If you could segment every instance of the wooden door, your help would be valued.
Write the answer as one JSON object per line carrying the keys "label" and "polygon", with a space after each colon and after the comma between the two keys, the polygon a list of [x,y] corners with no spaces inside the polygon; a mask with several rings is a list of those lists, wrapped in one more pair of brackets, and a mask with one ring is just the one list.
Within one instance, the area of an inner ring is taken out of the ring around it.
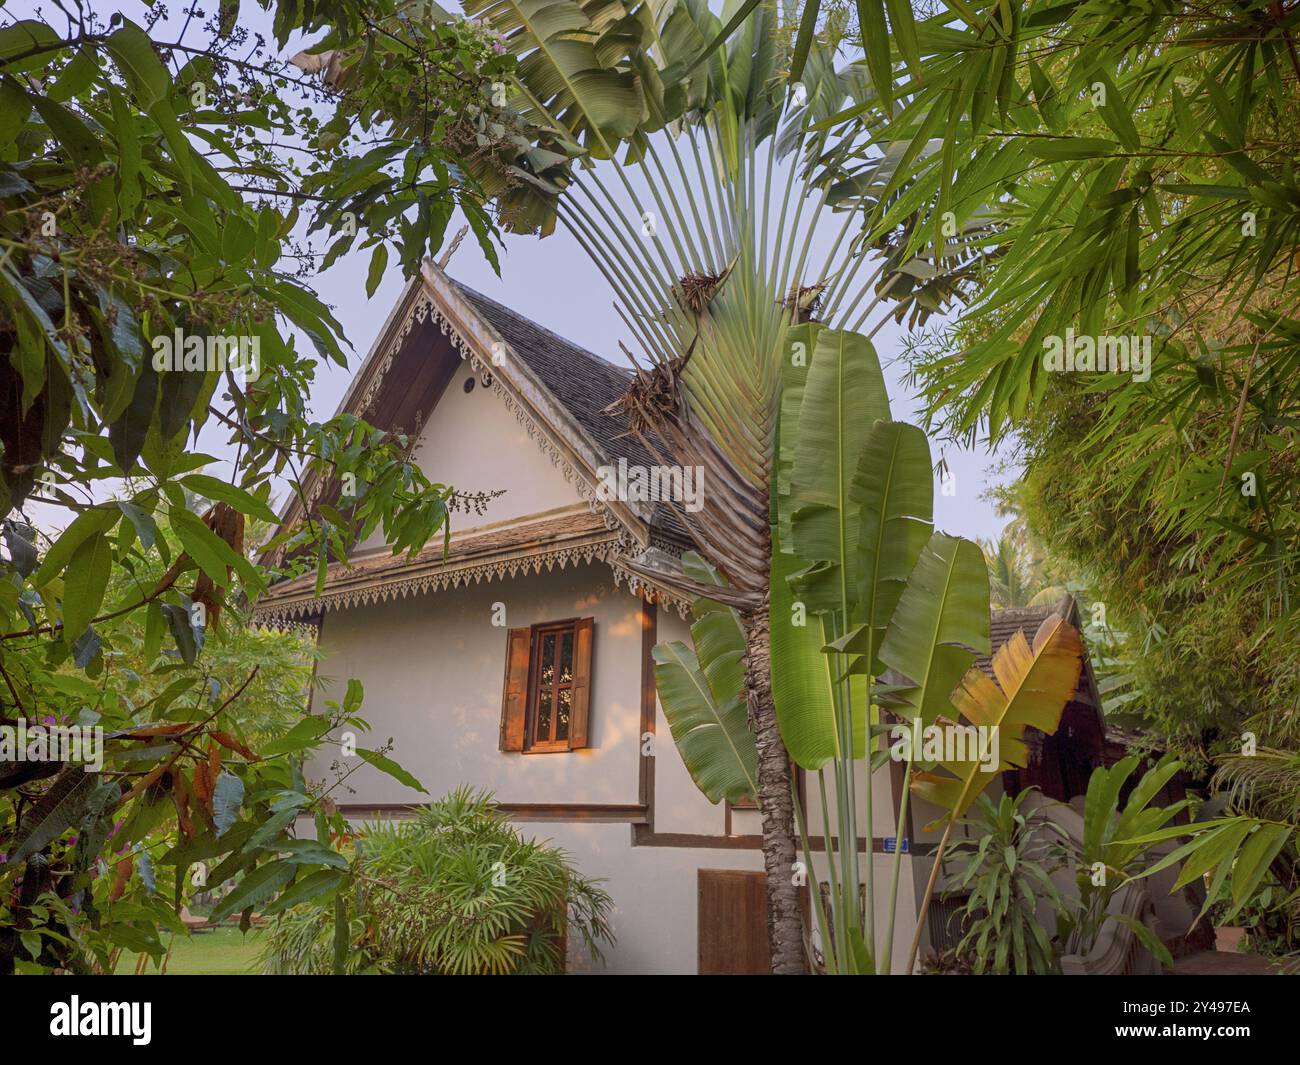
{"label": "wooden door", "polygon": [[762,872],[734,870],[699,869],[698,875],[698,971],[701,975],[766,974],[771,970],[766,914],[766,875]]}

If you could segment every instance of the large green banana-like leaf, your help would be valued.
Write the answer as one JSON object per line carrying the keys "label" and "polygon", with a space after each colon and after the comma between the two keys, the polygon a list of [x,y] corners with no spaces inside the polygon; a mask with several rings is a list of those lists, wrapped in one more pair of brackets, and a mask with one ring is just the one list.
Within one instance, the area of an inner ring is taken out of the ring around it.
{"label": "large green banana-like leaf", "polygon": [[1028,750],[1024,740],[1025,727],[1032,726],[1051,736],[1058,728],[1064,707],[1076,691],[1082,666],[1083,647],[1078,631],[1064,618],[1055,614],[1044,621],[1031,645],[1019,631],[1000,649],[992,661],[996,684],[977,668],[970,669],[952,696],[954,705],[969,724],[996,731],[998,764],[990,771],[977,759],[940,761],[947,774],[918,773],[911,784],[913,792],[949,811],[936,824],[961,817],[984,789],[1000,772],[1028,764]]}
{"label": "large green banana-like leaf", "polygon": [[[774,703],[783,739],[797,765],[808,770],[818,769],[842,753],[836,725],[831,658],[821,651],[830,638],[825,625],[812,615],[808,604],[792,590],[791,581],[808,562],[795,554],[792,515],[802,491],[796,488],[796,441],[801,441],[800,423],[805,414],[816,418],[824,408],[805,406],[806,386],[824,328],[816,323],[807,323],[791,329],[786,337],[791,356],[785,365],[773,497],[776,520],[772,528],[773,546],[770,600],[771,649]],[[854,757],[864,756],[866,715],[865,678],[853,678]],[[925,487],[929,488],[928,457],[925,461]],[[851,517],[853,523],[862,522],[861,513]],[[869,489],[865,479],[858,488]],[[838,340],[832,350],[839,351]]]}
{"label": "large green banana-like leaf", "polygon": [[619,140],[631,136],[646,113],[638,81],[626,62],[628,54],[639,46],[640,24],[621,3],[595,0],[582,5],[574,0],[465,0],[465,15],[484,22],[504,37],[508,48],[520,59],[516,75],[515,109],[537,125],[561,131],[600,158],[611,157]]}
{"label": "large green banana-like leaf", "polygon": [[823,620],[798,607],[789,580],[803,565],[794,555],[777,549],[778,530],[774,525],[769,612],[772,690],[777,721],[783,741],[795,763],[805,770],[818,769],[841,754],[836,725],[831,658],[820,650],[826,641]]}
{"label": "large green banana-like leaf", "polygon": [[787,357],[783,362],[780,408],[780,438],[776,447],[775,475],[772,502],[780,532],[779,543],[782,550],[793,553],[793,539],[791,533],[791,519],[794,508],[788,501],[791,496],[796,444],[799,439],[799,423],[806,381],[819,334],[825,327],[814,321],[789,328],[786,335]]}
{"label": "large green banana-like leaf", "polygon": [[879,658],[883,639],[908,579],[932,534],[933,485],[928,443],[921,429],[903,422],[876,422],[866,440],[855,476],[854,495],[862,499],[858,542],[856,602],[850,631],[833,646],[838,650],[871,658],[858,664],[857,671],[877,675],[884,670]]}
{"label": "large green banana-like leaf", "polygon": [[756,797],[757,755],[753,736],[747,725],[745,705],[739,692],[722,703],[715,698],[703,667],[692,650],[679,640],[657,645],[653,652],[658,693],[676,745],[697,787],[715,804],[724,798],[736,801],[747,796]]}
{"label": "large green banana-like leaf", "polygon": [[[951,715],[950,694],[978,654],[987,654],[990,648],[987,565],[977,544],[935,532],[921,554],[892,613],[892,618],[878,649],[881,662],[902,674],[914,687],[899,693],[910,705],[912,714],[928,725],[943,711]],[[865,651],[862,629],[850,640]],[[853,666],[854,670],[868,668],[862,658]]]}
{"label": "large green banana-like leaf", "polygon": [[[694,651],[681,641],[664,642],[653,648],[658,695],[676,745],[696,785],[714,804],[725,798],[732,801],[757,797],[757,756],[754,738],[748,726],[744,696],[744,632],[734,610],[714,600],[700,597],[693,605],[696,620],[691,627]],[[714,567],[689,551],[683,558],[683,571],[698,583],[722,586],[724,582]]]}
{"label": "large green banana-like leaf", "polygon": [[793,552],[809,566],[797,581],[799,596],[811,613],[847,609],[851,612],[857,595],[856,571],[861,508],[865,483],[856,479],[859,459],[875,421],[889,418],[888,399],[879,362],[871,342],[860,334],[827,329],[818,332],[801,404],[789,502],[792,508],[791,531]]}
{"label": "large green banana-like leaf", "polygon": [[[742,695],[744,682],[744,634],[738,617],[732,608],[715,600],[702,597],[695,600],[692,610],[696,619],[691,628],[693,645],[715,701],[720,705]],[[723,587],[727,584],[716,568],[694,552],[686,552],[681,566],[686,576],[700,583]]]}

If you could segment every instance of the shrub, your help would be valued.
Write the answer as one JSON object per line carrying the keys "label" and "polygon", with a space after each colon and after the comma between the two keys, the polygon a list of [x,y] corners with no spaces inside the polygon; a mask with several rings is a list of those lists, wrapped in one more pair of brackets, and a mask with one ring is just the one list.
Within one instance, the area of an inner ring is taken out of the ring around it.
{"label": "shrub", "polygon": [[[415,812],[412,818],[367,825],[353,842],[353,886],[348,895],[350,952],[345,965],[348,973],[501,974],[540,974],[564,972],[566,935],[576,932],[589,954],[600,959],[600,945],[614,942],[608,919],[613,901],[597,882],[580,876],[565,853],[551,844],[528,840],[496,810],[490,794],[465,787]],[[269,974],[321,974],[333,971],[335,918],[332,910],[302,905],[279,916],[268,928],[260,961]]]}
{"label": "shrub", "polygon": [[[962,865],[946,895],[971,892],[961,913],[964,936],[953,952],[954,958],[970,965],[976,974],[1059,974],[1059,952],[1051,930],[1042,928],[1035,917],[1039,901],[1048,901],[1059,915],[1066,906],[1049,876],[1067,862],[1066,838],[1060,828],[1040,811],[1026,813],[1019,808],[1033,788],[1013,798],[1004,794],[996,804],[986,795],[980,796],[971,816],[964,823],[974,831],[974,838],[962,841],[951,849],[950,856]],[[932,971],[951,972],[954,967],[937,963]]]}

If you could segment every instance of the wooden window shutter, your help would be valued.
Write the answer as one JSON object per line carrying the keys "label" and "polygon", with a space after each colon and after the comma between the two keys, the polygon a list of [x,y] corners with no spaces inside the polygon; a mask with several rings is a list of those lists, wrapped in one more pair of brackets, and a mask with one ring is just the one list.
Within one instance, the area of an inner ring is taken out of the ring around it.
{"label": "wooden window shutter", "polygon": [[593,650],[594,618],[581,618],[575,626],[574,677],[572,695],[572,707],[569,734],[569,749],[584,748],[588,746],[590,692]]}
{"label": "wooden window shutter", "polygon": [[508,635],[499,748],[503,751],[522,751],[524,747],[525,729],[531,648],[531,628],[509,629]]}

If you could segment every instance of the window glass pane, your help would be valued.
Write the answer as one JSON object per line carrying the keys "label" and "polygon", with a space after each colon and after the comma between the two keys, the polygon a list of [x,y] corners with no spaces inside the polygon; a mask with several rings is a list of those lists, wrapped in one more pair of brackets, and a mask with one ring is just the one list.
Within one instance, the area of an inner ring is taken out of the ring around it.
{"label": "window glass pane", "polygon": [[569,725],[572,702],[572,688],[563,688],[558,691],[558,702],[556,726],[556,740],[565,740],[569,739]]}
{"label": "window glass pane", "polygon": [[562,634],[560,657],[560,670],[559,683],[564,684],[572,683],[573,677],[573,655],[574,633],[571,631],[567,631]]}
{"label": "window glass pane", "polygon": [[555,654],[556,634],[552,633],[544,635],[542,642],[540,686],[544,688],[553,685],[555,676]]}
{"label": "window glass pane", "polygon": [[539,691],[536,740],[542,742],[551,740],[552,692],[551,688],[544,688]]}

